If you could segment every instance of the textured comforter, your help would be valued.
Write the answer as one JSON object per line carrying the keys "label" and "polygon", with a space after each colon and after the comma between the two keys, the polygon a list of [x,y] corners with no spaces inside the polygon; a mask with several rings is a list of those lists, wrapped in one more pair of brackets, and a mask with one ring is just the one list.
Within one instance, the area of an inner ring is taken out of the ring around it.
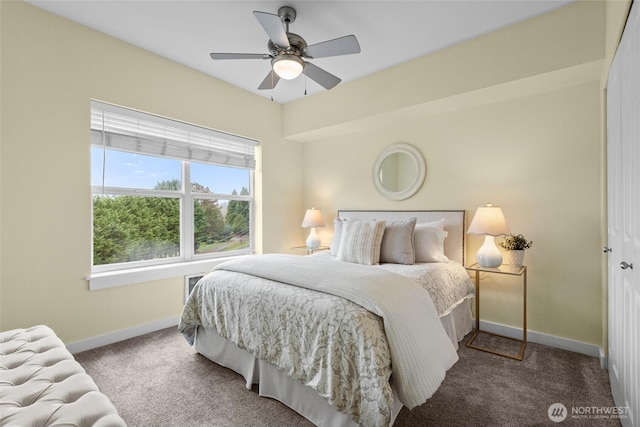
{"label": "textured comforter", "polygon": [[435,392],[444,377],[445,372],[458,359],[453,346],[442,329],[436,310],[428,293],[410,279],[379,269],[311,257],[267,255],[225,263],[197,284],[186,305],[180,324],[181,331],[192,344],[198,324],[213,329],[240,347],[283,370],[286,374],[311,387],[332,404],[362,425],[389,426],[393,397],[389,381],[393,365],[394,382],[402,403],[410,408],[422,403]]}
{"label": "textured comforter", "polygon": [[435,305],[438,315],[442,317],[447,314],[463,300],[468,299],[474,296],[475,290],[467,271],[462,265],[454,262],[446,263],[430,263],[410,265],[390,264],[381,264],[374,267],[384,269],[402,275],[411,279],[428,291]]}
{"label": "textured comforter", "polygon": [[[472,298],[475,293],[475,289],[467,271],[462,265],[456,262],[446,263],[421,263],[410,265],[387,263],[379,264],[372,267],[394,272],[411,279],[428,291],[436,308],[438,315],[442,317],[446,315],[458,305],[462,300]],[[329,251],[316,252],[311,257],[327,260],[337,260]]]}

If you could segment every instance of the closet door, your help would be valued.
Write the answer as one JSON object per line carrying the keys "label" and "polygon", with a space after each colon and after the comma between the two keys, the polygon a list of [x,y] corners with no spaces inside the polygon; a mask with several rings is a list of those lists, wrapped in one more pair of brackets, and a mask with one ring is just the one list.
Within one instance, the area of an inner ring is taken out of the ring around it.
{"label": "closet door", "polygon": [[616,405],[621,406],[620,398],[623,397],[621,379],[623,372],[622,354],[624,354],[622,337],[624,316],[619,315],[623,313],[622,270],[618,267],[622,259],[622,227],[623,217],[622,212],[621,167],[622,157],[620,153],[621,149],[621,111],[620,98],[621,94],[620,81],[620,55],[616,55],[609,72],[607,91],[607,197],[608,265],[608,362],[610,382]]}
{"label": "closet door", "polygon": [[617,406],[629,408],[629,418],[621,419],[623,425],[639,426],[640,420],[640,245],[640,8],[636,3],[632,8],[622,39],[610,71],[607,89],[608,186],[608,240],[611,251],[608,258],[609,370],[612,391]]}

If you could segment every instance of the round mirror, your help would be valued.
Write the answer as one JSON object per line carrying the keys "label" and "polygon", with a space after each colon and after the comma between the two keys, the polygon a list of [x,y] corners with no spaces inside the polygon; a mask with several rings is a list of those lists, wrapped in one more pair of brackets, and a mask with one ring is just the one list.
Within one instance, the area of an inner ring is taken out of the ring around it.
{"label": "round mirror", "polygon": [[419,151],[410,145],[406,144],[393,144],[380,153],[374,165],[373,172],[373,182],[378,192],[389,199],[394,200],[403,200],[410,197],[416,193],[423,183],[426,175],[426,166],[424,158]]}

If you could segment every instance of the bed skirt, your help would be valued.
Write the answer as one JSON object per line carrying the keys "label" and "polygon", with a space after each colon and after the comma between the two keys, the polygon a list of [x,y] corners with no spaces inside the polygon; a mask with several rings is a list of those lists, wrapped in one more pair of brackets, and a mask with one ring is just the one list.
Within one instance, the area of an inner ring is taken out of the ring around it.
{"label": "bed skirt", "polygon": [[[246,387],[251,390],[252,384],[259,384],[259,396],[272,398],[279,401],[300,414],[317,426],[335,427],[358,427],[349,415],[339,412],[314,390],[287,376],[272,365],[259,359],[222,337],[214,330],[202,327],[198,327],[196,338],[194,346],[197,352],[220,365],[229,368],[243,376],[246,381]],[[441,321],[455,348],[458,349],[458,344],[472,328],[472,320],[469,300],[465,299],[447,314],[441,317]],[[394,388],[394,404],[391,425],[394,421],[402,407]]]}

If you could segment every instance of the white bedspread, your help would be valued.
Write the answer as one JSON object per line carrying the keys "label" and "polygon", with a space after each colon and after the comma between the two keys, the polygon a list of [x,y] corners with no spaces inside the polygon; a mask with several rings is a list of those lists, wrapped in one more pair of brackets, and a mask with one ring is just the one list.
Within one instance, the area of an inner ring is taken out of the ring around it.
{"label": "white bedspread", "polygon": [[342,297],[360,305],[383,319],[385,331],[390,348],[394,382],[401,402],[410,409],[422,404],[437,390],[444,378],[446,372],[458,359],[455,349],[443,329],[433,302],[428,292],[410,279],[388,271],[358,265],[290,255],[271,254],[234,260],[221,264],[216,268],[248,274],[323,292]]}

